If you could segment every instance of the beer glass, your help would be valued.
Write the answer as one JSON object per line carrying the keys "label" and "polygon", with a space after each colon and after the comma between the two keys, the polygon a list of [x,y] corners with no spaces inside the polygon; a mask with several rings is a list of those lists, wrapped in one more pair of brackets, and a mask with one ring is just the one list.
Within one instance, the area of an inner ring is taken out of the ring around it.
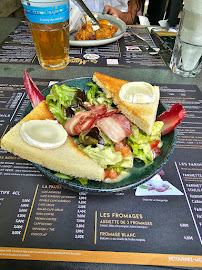
{"label": "beer glass", "polygon": [[66,67],[68,63],[69,49],[69,0],[21,0],[29,26],[32,36],[33,40],[36,50],[39,62],[42,68],[50,70],[56,70],[61,69]]}

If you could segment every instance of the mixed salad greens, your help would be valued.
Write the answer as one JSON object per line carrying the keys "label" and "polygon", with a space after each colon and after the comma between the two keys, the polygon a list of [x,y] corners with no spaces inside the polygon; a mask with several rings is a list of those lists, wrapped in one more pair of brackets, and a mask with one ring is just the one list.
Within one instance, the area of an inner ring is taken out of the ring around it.
{"label": "mixed salad greens", "polygon": [[[74,136],[74,140],[84,152],[105,168],[106,166],[105,172],[109,172],[108,177],[112,179],[112,172],[115,171],[118,173],[127,173],[125,168],[133,166],[133,160],[142,162],[146,165],[152,163],[155,158],[161,153],[160,149],[162,146],[161,136],[163,136],[174,130],[183,120],[185,115],[185,111],[181,103],[175,103],[169,110],[164,112],[158,116],[154,124],[152,132],[150,136],[147,135],[134,125],[131,126],[130,133],[118,146],[114,143],[100,130],[96,126],[91,128],[90,130],[85,129],[78,136]],[[106,98],[105,94],[100,90],[98,88],[96,84],[89,82],[88,85],[90,88],[86,95],[84,90],[82,91],[75,87],[69,87],[65,85],[54,85],[49,95],[45,98],[39,90],[25,68],[24,75],[24,83],[25,89],[30,99],[33,108],[37,106],[41,101],[46,100],[50,109],[61,124],[65,125],[79,114],[87,114],[81,110],[87,110],[85,103],[97,104],[93,106],[103,106],[111,110],[114,105],[111,99]],[[57,176],[64,179],[73,179],[73,177],[59,173],[56,173]],[[87,184],[88,179],[78,179],[81,183],[83,185]],[[121,152],[121,154],[115,152]]]}
{"label": "mixed salad greens", "polygon": [[[161,140],[161,130],[163,126],[163,121],[156,121],[153,127],[151,135],[147,135],[136,126],[137,125],[132,124],[132,134],[124,139],[124,143],[127,147],[127,153],[123,153],[122,151],[117,151],[115,143],[111,140],[96,126],[88,130],[83,131],[78,135],[72,137],[73,141],[77,144],[80,149],[103,168],[109,171],[113,169],[119,174],[126,171],[129,168],[133,167],[134,157],[136,161],[142,161],[146,165],[152,163],[155,157],[160,154],[161,150],[160,149],[163,144]],[[86,104],[104,104],[109,107],[115,107],[111,98],[106,98],[105,93],[102,92],[95,83],[90,82],[88,83],[89,89],[86,95],[85,91],[75,87],[69,87],[64,84],[60,86],[55,84],[46,98],[46,102],[50,110],[59,122],[64,126],[67,120],[80,111],[86,111]],[[56,175],[61,178],[70,179],[71,177],[56,173]],[[79,179],[82,184],[86,184],[88,179]]]}

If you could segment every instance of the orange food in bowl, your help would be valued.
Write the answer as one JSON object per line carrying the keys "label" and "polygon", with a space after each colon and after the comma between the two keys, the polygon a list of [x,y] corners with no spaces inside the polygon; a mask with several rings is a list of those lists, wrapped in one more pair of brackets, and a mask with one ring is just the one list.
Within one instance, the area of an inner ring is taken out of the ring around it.
{"label": "orange food in bowl", "polygon": [[91,23],[85,23],[80,30],[76,33],[74,37],[75,37],[75,40],[93,40],[95,35],[92,27]]}
{"label": "orange food in bowl", "polygon": [[110,23],[106,20],[100,20],[98,21],[100,24],[104,24],[108,25]]}
{"label": "orange food in bowl", "polygon": [[93,30],[93,28],[91,22],[88,22],[84,24],[74,36],[75,40],[91,40],[104,39],[113,37],[116,32],[118,31],[118,27],[110,24],[107,20],[99,20],[100,26],[100,28],[96,30]]}
{"label": "orange food in bowl", "polygon": [[113,34],[111,30],[110,32],[110,29],[105,28],[101,28],[96,31],[95,32],[95,37],[96,41],[98,39],[104,39],[113,37]]}

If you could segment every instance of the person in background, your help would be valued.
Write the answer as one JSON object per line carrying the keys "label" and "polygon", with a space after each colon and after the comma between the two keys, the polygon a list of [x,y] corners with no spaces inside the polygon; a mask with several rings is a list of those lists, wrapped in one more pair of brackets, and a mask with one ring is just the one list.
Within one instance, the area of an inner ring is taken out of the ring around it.
{"label": "person in background", "polygon": [[178,16],[180,11],[182,10],[183,2],[183,0],[150,0],[149,3],[147,12],[146,16],[147,16],[149,20],[151,25],[158,25],[158,21],[161,20],[166,19],[168,20],[168,24],[172,27],[176,26],[179,22]]}
{"label": "person in background", "polygon": [[[120,18],[122,20],[127,24],[133,24],[136,15],[138,11],[142,8],[141,4],[141,0],[93,0],[95,1],[89,0],[84,0],[85,3],[90,10],[95,12],[99,12],[112,15],[113,16]],[[74,4],[78,5],[76,1],[77,0],[72,0]]]}
{"label": "person in background", "polygon": [[142,9],[141,2],[141,0],[129,0],[127,4],[127,11],[122,11],[122,9],[117,7],[114,7],[109,5],[105,5],[104,10],[106,13],[119,18],[125,22],[127,24],[133,24],[137,13]]}

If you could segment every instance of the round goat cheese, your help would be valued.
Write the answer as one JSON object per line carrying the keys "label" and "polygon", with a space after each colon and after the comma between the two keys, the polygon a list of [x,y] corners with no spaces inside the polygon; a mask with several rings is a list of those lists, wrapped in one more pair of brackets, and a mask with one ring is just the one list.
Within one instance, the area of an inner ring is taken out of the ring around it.
{"label": "round goat cheese", "polygon": [[155,101],[155,93],[152,85],[148,83],[144,82],[131,82],[124,84],[121,88],[119,94],[120,99],[126,102],[131,103],[138,103],[142,104],[147,103],[151,103]]}
{"label": "round goat cheese", "polygon": [[34,146],[43,149],[49,149],[56,148],[62,145],[66,141],[67,137],[67,133],[63,126],[59,124],[56,120],[51,120],[45,119],[47,120],[31,120],[27,122],[23,122],[20,131],[22,137],[25,142],[32,146]]}

